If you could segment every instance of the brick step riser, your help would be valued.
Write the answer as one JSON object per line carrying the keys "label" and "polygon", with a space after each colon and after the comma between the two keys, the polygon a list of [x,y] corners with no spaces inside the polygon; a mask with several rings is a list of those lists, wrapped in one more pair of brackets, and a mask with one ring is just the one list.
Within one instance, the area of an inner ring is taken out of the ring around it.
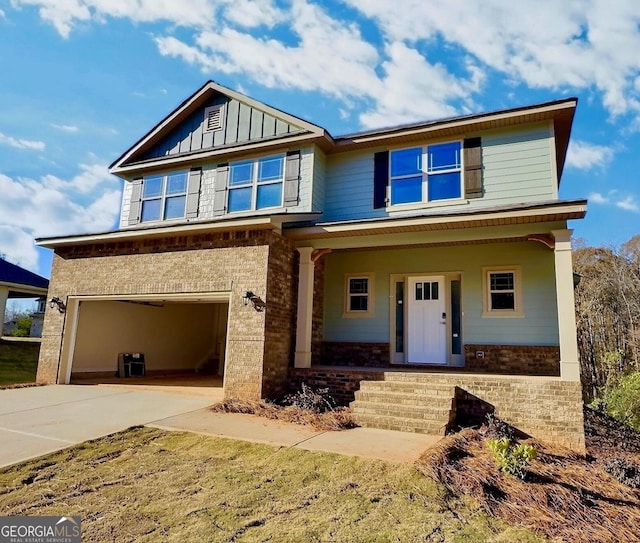
{"label": "brick step riser", "polygon": [[433,384],[408,382],[404,383],[403,382],[369,381],[364,381],[360,383],[360,390],[371,391],[388,391],[405,392],[419,394],[423,394],[431,396],[453,396],[455,387],[451,386],[433,386]]}
{"label": "brick step riser", "polygon": [[414,394],[373,391],[355,391],[355,401],[360,402],[380,403],[384,404],[405,405],[419,406],[424,408],[447,409],[451,409],[454,405],[454,401],[451,396],[441,397],[430,397]]}
{"label": "brick step riser", "polygon": [[396,417],[392,417],[375,415],[362,415],[354,417],[357,423],[363,427],[384,429],[407,432],[428,434],[437,435],[444,435],[446,431],[446,425],[444,424],[424,420],[404,419]]}
{"label": "brick step riser", "polygon": [[422,420],[438,420],[444,423],[450,420],[452,411],[449,409],[425,409],[418,406],[408,406],[384,404],[375,404],[362,402],[354,403],[351,408],[353,414],[378,414],[388,416],[395,416],[403,418],[408,418]]}

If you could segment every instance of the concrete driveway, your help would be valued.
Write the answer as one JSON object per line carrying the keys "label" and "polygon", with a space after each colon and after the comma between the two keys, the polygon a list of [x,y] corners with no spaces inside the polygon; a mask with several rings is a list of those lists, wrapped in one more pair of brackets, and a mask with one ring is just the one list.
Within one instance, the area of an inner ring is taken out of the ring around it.
{"label": "concrete driveway", "polygon": [[162,387],[138,389],[134,386],[84,385],[56,385],[50,386],[0,390],[0,467],[39,456],[85,441],[120,431],[132,426],[146,424],[194,411],[215,403],[221,399],[221,390],[209,389],[209,393],[196,392],[190,393],[188,387],[181,391],[176,389],[162,390]]}

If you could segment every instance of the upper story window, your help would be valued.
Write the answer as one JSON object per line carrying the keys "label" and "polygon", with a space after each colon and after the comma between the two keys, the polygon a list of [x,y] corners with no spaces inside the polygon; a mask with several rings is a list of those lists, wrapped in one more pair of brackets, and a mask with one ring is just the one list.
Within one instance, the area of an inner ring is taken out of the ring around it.
{"label": "upper story window", "polygon": [[390,205],[396,205],[462,198],[462,147],[460,141],[390,151]]}
{"label": "upper story window", "polygon": [[285,155],[279,155],[260,158],[256,160],[236,162],[229,165],[228,199],[227,212],[234,212],[279,207],[283,206],[283,188]]}
{"label": "upper story window", "polygon": [[183,171],[162,175],[146,176],[143,181],[142,194],[142,201],[141,222],[146,222],[181,218],[185,217],[185,211],[187,191],[187,172]]}

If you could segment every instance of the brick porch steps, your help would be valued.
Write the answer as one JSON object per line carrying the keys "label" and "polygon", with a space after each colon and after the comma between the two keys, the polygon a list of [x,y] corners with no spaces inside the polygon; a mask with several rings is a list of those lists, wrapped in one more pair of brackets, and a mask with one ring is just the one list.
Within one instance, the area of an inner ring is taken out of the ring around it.
{"label": "brick porch steps", "polygon": [[420,379],[411,380],[407,375],[418,376],[422,374],[399,374],[400,378],[390,373],[385,373],[385,381],[361,381],[359,390],[355,392],[355,401],[351,403],[354,419],[360,426],[411,432],[443,435],[455,418],[455,408],[454,387],[448,382],[432,382]]}

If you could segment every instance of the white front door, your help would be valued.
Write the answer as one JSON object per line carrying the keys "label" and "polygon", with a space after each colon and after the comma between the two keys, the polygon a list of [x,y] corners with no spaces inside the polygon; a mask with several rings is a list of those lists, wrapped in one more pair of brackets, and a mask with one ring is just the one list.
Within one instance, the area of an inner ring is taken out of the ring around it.
{"label": "white front door", "polygon": [[447,364],[447,353],[445,299],[445,281],[443,276],[425,276],[423,277],[411,277],[408,282],[409,288],[407,293],[408,305],[408,357],[407,363]]}

